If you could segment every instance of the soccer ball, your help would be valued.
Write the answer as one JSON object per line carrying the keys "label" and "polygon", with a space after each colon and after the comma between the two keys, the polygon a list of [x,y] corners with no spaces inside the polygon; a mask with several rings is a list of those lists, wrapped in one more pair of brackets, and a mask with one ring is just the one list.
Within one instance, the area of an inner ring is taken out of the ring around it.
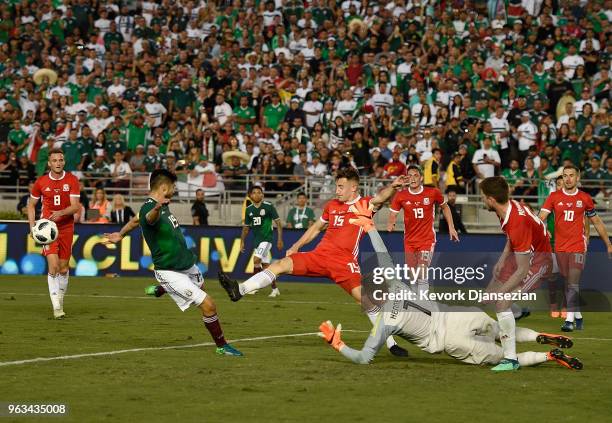
{"label": "soccer ball", "polygon": [[57,239],[58,235],[58,229],[56,223],[47,219],[39,219],[35,224],[32,230],[33,237],[39,244],[46,245],[53,243]]}

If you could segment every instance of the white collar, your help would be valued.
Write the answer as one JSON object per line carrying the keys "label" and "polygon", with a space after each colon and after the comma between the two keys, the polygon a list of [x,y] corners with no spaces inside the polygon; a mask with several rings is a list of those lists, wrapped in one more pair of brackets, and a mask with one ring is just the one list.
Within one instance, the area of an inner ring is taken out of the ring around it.
{"label": "white collar", "polygon": [[577,195],[577,194],[579,190],[576,187],[576,191],[573,193],[569,193],[564,189],[566,188],[562,188],[562,192],[566,195],[570,196],[574,196]]}
{"label": "white collar", "polygon": [[507,223],[509,219],[512,206],[513,200],[510,200],[508,203],[508,207],[503,221],[501,227],[503,228]]}
{"label": "white collar", "polygon": [[62,173],[62,176],[58,178],[57,179],[52,176],[52,172],[49,172],[49,178],[56,181],[61,180],[65,177],[66,173],[64,170]]}
{"label": "white collar", "polygon": [[345,204],[350,205],[355,204],[359,199],[360,201],[361,197],[359,194],[355,199],[347,202],[345,202]]}
{"label": "white collar", "polygon": [[411,194],[416,195],[422,193],[424,190],[424,186],[420,186],[420,190],[416,192],[413,192],[409,186],[408,191]]}

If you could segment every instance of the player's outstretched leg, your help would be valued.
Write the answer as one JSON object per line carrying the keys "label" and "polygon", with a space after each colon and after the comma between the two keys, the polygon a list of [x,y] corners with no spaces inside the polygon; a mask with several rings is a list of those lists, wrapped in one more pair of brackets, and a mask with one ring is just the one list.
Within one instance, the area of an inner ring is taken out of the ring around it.
{"label": "player's outstretched leg", "polygon": [[571,369],[578,370],[583,370],[583,364],[578,358],[569,356],[559,349],[552,349],[547,355],[549,361],[554,361],[563,366]]}
{"label": "player's outstretched leg", "polygon": [[229,344],[225,339],[216,310],[216,306],[212,298],[208,294],[199,307],[202,313],[203,323],[213,339],[217,347],[215,352],[220,355],[239,356],[243,355],[241,352]]}
{"label": "player's outstretched leg", "polygon": [[230,278],[227,274],[222,271],[218,271],[218,278],[221,285],[225,290],[232,301],[235,302],[239,301],[242,297],[240,291],[238,282]]}

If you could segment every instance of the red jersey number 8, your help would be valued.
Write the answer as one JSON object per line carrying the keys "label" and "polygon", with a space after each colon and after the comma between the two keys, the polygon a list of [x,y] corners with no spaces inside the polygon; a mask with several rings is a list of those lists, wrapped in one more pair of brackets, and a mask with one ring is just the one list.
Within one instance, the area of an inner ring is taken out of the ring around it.
{"label": "red jersey number 8", "polygon": [[57,206],[61,205],[61,200],[60,195],[54,195],[53,198],[53,205],[56,206]]}

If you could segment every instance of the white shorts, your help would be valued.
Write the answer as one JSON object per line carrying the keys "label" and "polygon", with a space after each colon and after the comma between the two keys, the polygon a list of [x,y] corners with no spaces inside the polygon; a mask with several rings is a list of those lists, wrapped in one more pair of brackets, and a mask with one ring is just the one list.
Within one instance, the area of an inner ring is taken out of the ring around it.
{"label": "white shorts", "polygon": [[202,289],[204,280],[198,267],[195,265],[188,269],[183,271],[159,270],[155,270],[155,276],[160,285],[165,289],[167,294],[173,299],[181,310],[184,311],[192,305],[197,306],[201,305],[207,295]]}
{"label": "white shorts", "polygon": [[485,313],[474,308],[474,312],[448,312],[446,318],[446,325],[444,347],[446,353],[452,357],[469,364],[498,364],[503,358],[503,351],[500,345],[496,344],[496,340],[499,330],[497,322]]}
{"label": "white shorts", "polygon": [[265,264],[270,264],[271,260],[271,255],[272,243],[268,242],[262,242],[256,247],[255,251],[254,256],[261,259],[261,262]]}

